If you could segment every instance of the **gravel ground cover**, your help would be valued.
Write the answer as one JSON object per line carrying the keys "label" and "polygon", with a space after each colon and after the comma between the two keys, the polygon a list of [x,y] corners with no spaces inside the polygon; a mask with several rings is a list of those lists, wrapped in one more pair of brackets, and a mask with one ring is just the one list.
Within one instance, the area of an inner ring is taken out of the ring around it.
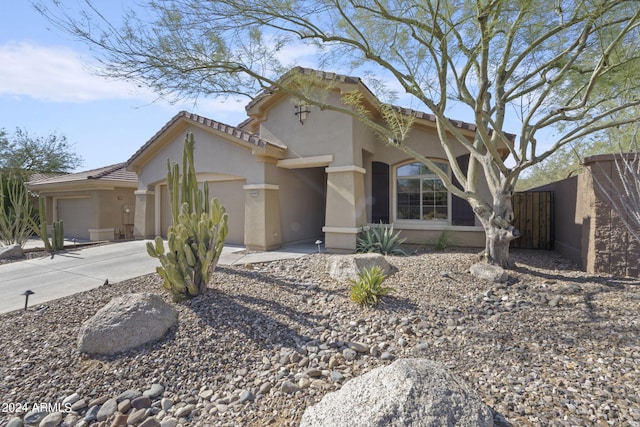
{"label": "gravel ground cover", "polygon": [[[77,352],[76,341],[80,325],[113,297],[132,292],[155,292],[170,300],[154,274],[114,284],[21,311],[1,315],[0,394],[0,425],[26,414],[9,408],[21,404],[74,402],[74,411],[63,410],[58,418],[68,425],[126,425],[135,410],[126,404],[146,390],[151,398],[130,424],[149,426],[297,426],[304,409],[356,376],[401,357],[425,357],[439,362],[469,382],[495,413],[497,422],[519,426],[640,426],[640,284],[637,280],[587,275],[553,252],[513,250],[518,265],[507,284],[492,284],[473,278],[467,271],[476,258],[472,251],[457,250],[388,258],[396,272],[384,283],[397,289],[381,308],[361,308],[348,299],[348,284],[331,280],[326,271],[327,254],[311,254],[299,259],[236,267],[217,267],[213,286],[206,294],[177,305],[180,324],[157,343],[111,357],[90,357]],[[87,414],[94,407],[106,406],[105,400],[118,397],[118,409],[99,422]]]}

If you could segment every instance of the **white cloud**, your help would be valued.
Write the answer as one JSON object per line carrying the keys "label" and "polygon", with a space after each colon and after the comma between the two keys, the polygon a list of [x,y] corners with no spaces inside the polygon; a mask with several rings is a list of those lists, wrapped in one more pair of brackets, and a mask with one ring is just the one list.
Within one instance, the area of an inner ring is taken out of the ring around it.
{"label": "white cloud", "polygon": [[129,83],[110,80],[105,79],[94,74],[89,70],[90,60],[82,56],[78,52],[66,47],[47,47],[26,42],[0,44],[0,95],[27,96],[41,101],[81,103],[104,99],[117,99],[140,98],[141,94],[136,92],[136,87]]}
{"label": "white cloud", "polygon": [[97,66],[95,61],[70,48],[62,46],[51,47],[25,42],[9,42],[0,46],[0,96],[28,97],[37,101],[80,104],[95,101],[130,100],[135,106],[140,107],[150,104],[158,105],[168,111],[177,111],[182,109],[235,125],[246,118],[244,107],[248,99],[219,98],[215,99],[203,98],[196,102],[184,101],[173,103],[157,97],[147,89],[140,88],[129,82],[104,79],[91,71]]}

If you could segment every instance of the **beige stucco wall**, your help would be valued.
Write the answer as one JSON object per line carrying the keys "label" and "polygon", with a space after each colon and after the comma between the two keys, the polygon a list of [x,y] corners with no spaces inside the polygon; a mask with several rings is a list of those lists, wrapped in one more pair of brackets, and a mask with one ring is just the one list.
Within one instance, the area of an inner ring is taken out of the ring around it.
{"label": "beige stucco wall", "polygon": [[133,226],[135,215],[135,200],[134,189],[130,188],[117,188],[114,190],[99,190],[94,193],[94,197],[98,201],[97,216],[98,229],[113,228],[116,235],[120,237],[129,238],[133,238]]}
{"label": "beige stucco wall", "polygon": [[[354,161],[354,151],[352,141],[354,120],[349,116],[338,112],[322,110],[314,106],[310,106],[310,113],[302,126],[298,120],[298,117],[294,115],[295,105],[290,99],[286,98],[269,110],[265,121],[260,124],[260,135],[267,140],[284,143],[287,147],[286,158],[293,158],[309,157],[326,154],[331,154],[335,157],[332,166],[352,165]],[[330,102],[340,103],[340,99],[336,93],[329,97]]]}
{"label": "beige stucco wall", "polygon": [[162,148],[138,171],[138,189],[154,190],[156,184],[166,181],[167,171],[167,159],[178,163],[182,168],[182,157],[184,146],[184,139],[188,132],[193,132],[195,141],[194,152],[195,170],[200,173],[213,172],[222,175],[234,176],[238,178],[245,178],[249,181],[261,181],[264,172],[261,164],[256,164],[250,150],[244,147],[226,140],[221,137],[205,131],[195,126],[189,126],[182,129],[168,141],[161,141]]}
{"label": "beige stucco wall", "polygon": [[289,170],[281,169],[279,176],[279,191],[282,239],[283,243],[320,238],[322,234],[322,228],[325,222],[326,175],[323,168],[310,168],[306,169]]}
{"label": "beige stucco wall", "polygon": [[[226,243],[235,244],[244,244],[244,232],[245,210],[243,185],[250,181],[261,183],[264,178],[264,164],[256,162],[250,148],[230,141],[210,131],[206,131],[196,126],[181,126],[179,131],[169,132],[169,138],[159,141],[160,148],[138,171],[138,187],[141,192],[150,191],[154,193],[152,204],[142,194],[138,198],[138,204],[145,207],[145,215],[140,214],[136,221],[137,237],[151,237],[158,234],[166,236],[166,230],[171,223],[166,183],[167,167],[167,159],[178,163],[182,168],[182,157],[185,137],[188,132],[193,132],[195,141],[194,154],[194,162],[199,182],[209,181],[210,197],[216,197],[224,205],[229,217],[229,233]],[[149,214],[149,209],[153,214]]]}

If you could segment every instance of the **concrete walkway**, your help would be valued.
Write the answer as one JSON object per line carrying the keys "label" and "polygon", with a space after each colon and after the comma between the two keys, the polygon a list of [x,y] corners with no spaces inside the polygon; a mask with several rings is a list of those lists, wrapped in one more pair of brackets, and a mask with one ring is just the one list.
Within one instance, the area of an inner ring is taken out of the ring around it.
{"label": "concrete walkway", "polygon": [[[0,265],[0,314],[24,308],[25,297],[21,294],[27,290],[35,292],[29,299],[29,306],[42,303],[99,287],[108,279],[110,284],[154,272],[159,265],[159,261],[150,257],[146,251],[146,241],[138,240],[76,249],[70,248],[66,252],[57,254],[52,259],[50,256]],[[243,246],[225,246],[219,261],[219,265],[232,265],[267,262],[283,259],[297,258],[318,250],[313,244],[286,247],[279,251],[245,253]],[[30,243],[25,247],[33,247],[34,243]]]}

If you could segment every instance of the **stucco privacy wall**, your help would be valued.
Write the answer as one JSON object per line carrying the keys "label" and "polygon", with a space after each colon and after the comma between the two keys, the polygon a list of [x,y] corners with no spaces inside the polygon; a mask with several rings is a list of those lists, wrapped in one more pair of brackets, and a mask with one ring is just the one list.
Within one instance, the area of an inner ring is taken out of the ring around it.
{"label": "stucco privacy wall", "polygon": [[[616,194],[621,187],[613,155],[599,155],[585,158],[583,162],[586,169],[579,175],[530,190],[533,191],[553,191],[554,195],[555,247],[557,251],[578,264],[587,272],[596,274],[603,273],[619,276],[640,277],[640,244],[635,241],[611,206],[603,190],[594,181],[594,176],[607,187],[610,194]],[[610,185],[607,176],[613,181]]]}

